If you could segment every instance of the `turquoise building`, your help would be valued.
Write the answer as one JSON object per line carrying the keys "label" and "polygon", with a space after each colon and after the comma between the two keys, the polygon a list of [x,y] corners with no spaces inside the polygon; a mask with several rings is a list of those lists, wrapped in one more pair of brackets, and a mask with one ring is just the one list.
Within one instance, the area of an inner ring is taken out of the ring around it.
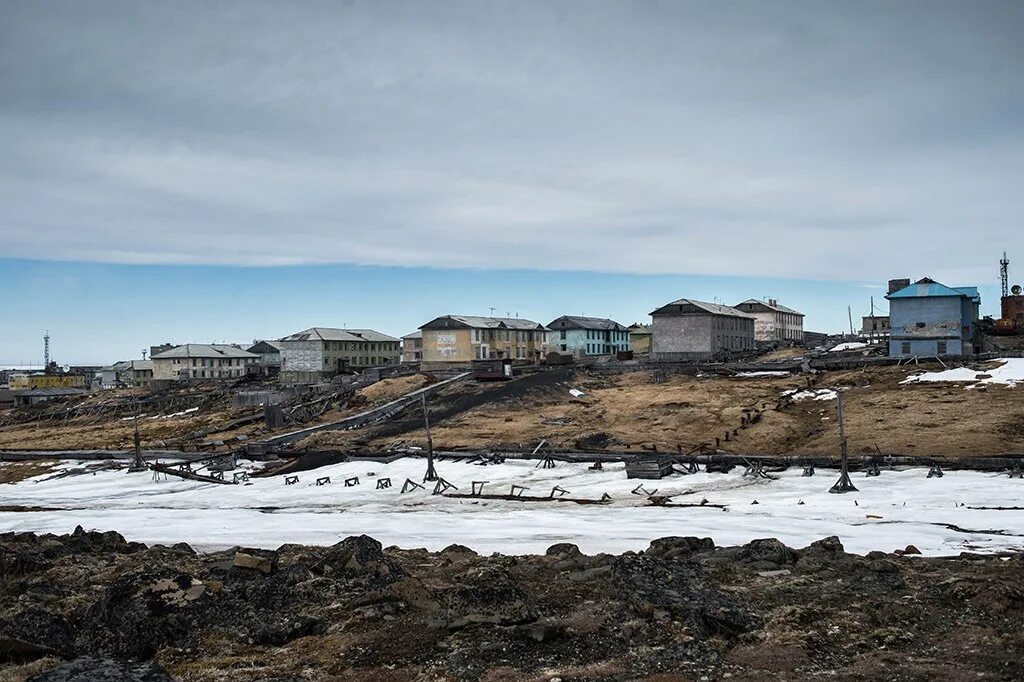
{"label": "turquoise building", "polygon": [[613,355],[621,351],[628,351],[630,347],[630,336],[628,327],[609,319],[574,316],[561,316],[546,326],[551,330],[549,337],[549,349],[572,353],[577,356],[590,356]]}

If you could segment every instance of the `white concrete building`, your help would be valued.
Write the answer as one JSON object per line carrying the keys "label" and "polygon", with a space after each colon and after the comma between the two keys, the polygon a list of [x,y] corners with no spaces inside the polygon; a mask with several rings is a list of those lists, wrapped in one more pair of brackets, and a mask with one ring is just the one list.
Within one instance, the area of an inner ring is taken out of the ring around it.
{"label": "white concrete building", "polygon": [[755,299],[749,299],[733,307],[754,317],[754,340],[760,342],[787,340],[799,343],[803,341],[803,314],[778,303],[776,299],[759,300]]}

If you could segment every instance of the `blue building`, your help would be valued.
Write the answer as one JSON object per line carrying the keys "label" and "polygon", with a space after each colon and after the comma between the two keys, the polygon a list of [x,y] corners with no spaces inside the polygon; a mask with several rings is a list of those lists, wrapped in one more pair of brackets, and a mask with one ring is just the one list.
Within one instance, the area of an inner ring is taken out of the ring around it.
{"label": "blue building", "polygon": [[609,319],[574,316],[563,316],[554,320],[547,326],[551,331],[549,335],[549,347],[553,350],[568,352],[578,356],[607,355],[630,350],[630,336],[628,327]]}
{"label": "blue building", "polygon": [[925,278],[891,292],[886,297],[890,303],[890,327],[889,356],[894,357],[925,357],[954,356],[975,353],[974,340],[976,325],[979,318],[980,296],[976,287],[948,287],[929,278]]}

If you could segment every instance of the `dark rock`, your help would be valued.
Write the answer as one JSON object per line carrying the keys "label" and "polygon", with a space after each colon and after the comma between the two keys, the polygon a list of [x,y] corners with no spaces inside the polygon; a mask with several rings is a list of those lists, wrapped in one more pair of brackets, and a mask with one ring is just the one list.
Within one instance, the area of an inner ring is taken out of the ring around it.
{"label": "dark rock", "polygon": [[59,615],[37,609],[27,609],[5,619],[0,625],[0,660],[32,660],[43,656],[52,655],[67,657],[73,654],[72,645],[76,631],[67,620]]}
{"label": "dark rock", "polygon": [[751,563],[766,563],[780,566],[792,564],[799,558],[798,553],[778,540],[773,538],[754,540],[744,546],[742,556],[744,561]]}
{"label": "dark rock", "polygon": [[612,583],[628,600],[635,611],[651,620],[660,611],[684,621],[695,637],[704,638],[715,636],[734,638],[755,628],[760,620],[745,604],[710,587],[703,578],[703,571],[698,564],[666,560],[647,556],[622,556],[612,564]]}
{"label": "dark rock", "polygon": [[173,682],[173,678],[160,666],[154,663],[130,663],[117,660],[83,657],[65,663],[40,674],[27,678],[29,682]]}
{"label": "dark rock", "polygon": [[512,625],[531,622],[537,619],[536,612],[524,593],[518,589],[505,570],[495,567],[489,567],[483,570],[459,577],[457,584],[430,591],[430,598],[438,605],[428,618],[428,624],[455,629],[476,623],[486,623],[502,625]]}
{"label": "dark rock", "polygon": [[258,624],[251,634],[251,639],[254,644],[260,645],[281,646],[297,638],[314,635],[323,634],[326,630],[326,624],[320,619],[306,615],[298,615],[294,617],[276,619]]}
{"label": "dark rock", "polygon": [[146,546],[141,543],[127,542],[122,535],[114,531],[99,532],[95,531],[85,531],[79,524],[71,535],[64,536],[63,541],[66,547],[75,552],[96,552],[129,553],[145,550]]}
{"label": "dark rock", "polygon": [[323,558],[323,565],[326,574],[338,574],[365,577],[373,580],[394,581],[405,574],[399,565],[384,554],[381,543],[366,535],[349,537],[327,549]]}
{"label": "dark rock", "polygon": [[922,554],[920,550],[915,546],[911,544],[912,545],[907,545],[903,552],[904,554],[911,555],[918,555]]}
{"label": "dark rock", "polygon": [[669,559],[684,558],[694,553],[714,551],[715,546],[712,538],[699,538],[691,536],[681,537],[671,536],[658,539],[652,541],[645,555]]}
{"label": "dark rock", "polygon": [[269,574],[277,571],[278,561],[278,556],[276,552],[258,549],[244,549],[235,553],[232,564],[233,568],[244,570],[253,570],[265,574]]}
{"label": "dark rock", "polygon": [[803,551],[815,550],[827,553],[840,553],[845,551],[840,539],[836,536],[830,536],[814,542],[807,548]]}
{"label": "dark rock", "polygon": [[440,554],[453,554],[477,556],[477,553],[473,550],[460,544],[452,544],[441,550]]}
{"label": "dark rock", "polygon": [[115,581],[87,612],[76,642],[79,650],[130,659],[147,659],[168,642],[180,640],[188,634],[191,625],[212,600],[208,587],[190,576],[167,569],[158,569],[151,572],[127,575]]}
{"label": "dark rock", "polygon": [[566,629],[563,624],[554,622],[549,620],[547,620],[521,626],[520,629],[532,640],[538,643],[553,641],[561,637],[565,634]]}
{"label": "dark rock", "polygon": [[545,556],[578,556],[582,554],[577,545],[570,543],[557,543],[546,549]]}

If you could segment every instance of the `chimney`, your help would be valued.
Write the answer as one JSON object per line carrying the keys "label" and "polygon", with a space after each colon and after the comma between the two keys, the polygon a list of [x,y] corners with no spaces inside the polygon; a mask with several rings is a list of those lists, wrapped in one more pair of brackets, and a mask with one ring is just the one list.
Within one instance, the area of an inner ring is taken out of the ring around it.
{"label": "chimney", "polygon": [[888,288],[887,295],[890,295],[909,286],[911,282],[909,278],[901,278],[899,279],[890,279],[888,282]]}

